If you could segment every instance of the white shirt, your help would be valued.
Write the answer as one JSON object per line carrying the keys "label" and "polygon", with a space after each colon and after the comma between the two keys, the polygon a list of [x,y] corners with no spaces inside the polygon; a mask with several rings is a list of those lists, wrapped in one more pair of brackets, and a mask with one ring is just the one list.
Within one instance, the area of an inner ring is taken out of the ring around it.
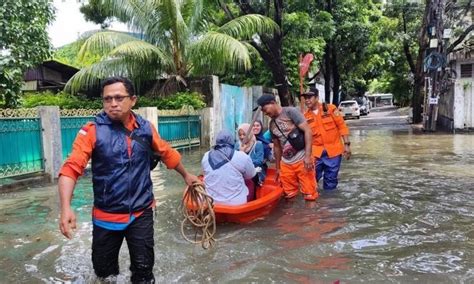
{"label": "white shirt", "polygon": [[246,154],[236,150],[231,160],[224,165],[214,171],[208,161],[209,152],[206,152],[201,162],[204,175],[204,182],[207,193],[213,198],[216,203],[228,205],[239,205],[247,203],[247,196],[249,193],[247,186],[245,184],[245,179],[250,179],[256,175],[256,171],[250,157]]}

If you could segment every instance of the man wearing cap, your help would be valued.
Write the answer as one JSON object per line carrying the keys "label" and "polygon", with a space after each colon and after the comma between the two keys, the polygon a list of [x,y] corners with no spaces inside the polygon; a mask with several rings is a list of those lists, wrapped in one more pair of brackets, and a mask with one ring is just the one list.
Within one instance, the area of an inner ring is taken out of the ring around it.
{"label": "man wearing cap", "polygon": [[324,176],[324,189],[329,190],[336,189],[338,182],[338,174],[343,156],[348,160],[351,155],[349,136],[349,130],[342,116],[335,105],[331,104],[320,103],[318,89],[313,92],[307,92],[303,95],[305,99],[305,103],[308,109],[304,115],[313,133],[312,146],[312,153],[315,158],[316,176],[317,182]]}
{"label": "man wearing cap", "polygon": [[[298,109],[293,107],[282,107],[276,103],[274,95],[263,95],[256,101],[262,110],[262,112],[271,118],[269,127],[274,145],[274,153],[276,164],[277,178],[280,179],[286,198],[292,198],[297,195],[299,188],[304,195],[304,199],[310,201],[316,200],[318,196],[314,170],[314,159],[311,152],[311,148],[312,132],[304,117]],[[288,140],[290,133],[295,133],[296,127],[302,131],[301,135],[304,135],[304,148],[298,151]]]}

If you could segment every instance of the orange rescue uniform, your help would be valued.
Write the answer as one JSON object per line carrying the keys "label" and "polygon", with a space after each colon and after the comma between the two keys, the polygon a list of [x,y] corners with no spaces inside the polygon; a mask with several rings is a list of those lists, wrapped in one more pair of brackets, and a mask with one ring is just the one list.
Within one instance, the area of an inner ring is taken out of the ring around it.
{"label": "orange rescue uniform", "polygon": [[320,158],[324,149],[326,150],[329,158],[333,158],[342,154],[344,150],[343,140],[341,139],[343,135],[349,135],[349,130],[342,116],[336,106],[332,104],[327,104],[327,112],[324,114],[322,103],[318,103],[318,112],[316,115],[312,110],[308,109],[304,115],[313,133],[312,146],[312,153],[315,158]]}

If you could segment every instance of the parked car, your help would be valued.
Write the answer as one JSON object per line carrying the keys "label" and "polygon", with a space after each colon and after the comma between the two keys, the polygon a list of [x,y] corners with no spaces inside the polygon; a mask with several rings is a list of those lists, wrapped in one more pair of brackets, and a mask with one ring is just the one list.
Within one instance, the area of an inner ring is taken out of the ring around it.
{"label": "parked car", "polygon": [[342,101],[339,105],[339,110],[344,116],[344,118],[350,117],[354,117],[358,119],[360,118],[360,108],[358,103],[354,100],[348,100],[346,101]]}

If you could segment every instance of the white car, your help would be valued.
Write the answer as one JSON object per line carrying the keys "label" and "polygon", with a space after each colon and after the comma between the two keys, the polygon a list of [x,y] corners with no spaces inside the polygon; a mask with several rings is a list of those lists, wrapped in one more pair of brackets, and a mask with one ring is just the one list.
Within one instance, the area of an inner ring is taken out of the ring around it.
{"label": "white car", "polygon": [[354,117],[358,119],[360,118],[360,107],[356,100],[348,100],[346,101],[342,101],[339,105],[339,110],[344,116],[344,118],[350,117]]}

